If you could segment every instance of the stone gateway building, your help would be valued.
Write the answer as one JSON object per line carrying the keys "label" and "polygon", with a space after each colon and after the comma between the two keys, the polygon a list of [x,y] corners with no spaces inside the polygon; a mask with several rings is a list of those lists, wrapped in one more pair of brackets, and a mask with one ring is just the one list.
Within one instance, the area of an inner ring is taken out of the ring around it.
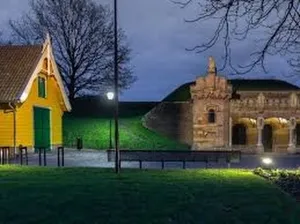
{"label": "stone gateway building", "polygon": [[211,56],[209,59],[207,74],[198,78],[195,82],[185,84],[177,89],[167,97],[144,117],[144,125],[149,128],[187,144],[194,150],[221,149],[239,149],[243,152],[260,153],[266,152],[289,153],[296,153],[298,144],[300,146],[300,104],[299,100],[300,92],[300,88],[296,86],[280,80],[252,79],[227,79],[217,74],[217,68],[214,60]]}

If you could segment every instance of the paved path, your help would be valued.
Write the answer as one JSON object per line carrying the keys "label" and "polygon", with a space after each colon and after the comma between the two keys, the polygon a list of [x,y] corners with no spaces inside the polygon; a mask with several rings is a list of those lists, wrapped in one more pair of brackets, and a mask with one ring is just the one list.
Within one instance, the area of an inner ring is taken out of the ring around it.
{"label": "paved path", "polygon": [[[65,150],[65,167],[94,167],[113,168],[115,163],[107,161],[107,155],[105,151],[89,150],[84,150],[80,151],[68,149]],[[276,155],[269,155],[273,160],[276,167],[286,169],[294,169],[300,167],[300,155]],[[251,169],[260,166],[262,156],[256,155],[243,155],[240,163],[235,163],[231,164],[231,168],[244,168]],[[47,152],[47,166],[57,166],[57,156],[56,152]],[[152,169],[161,169],[161,162],[143,162],[143,168]],[[165,169],[182,168],[182,162],[165,162]],[[38,158],[38,154],[29,153],[29,165],[34,165],[38,166],[39,162]],[[187,162],[186,165],[187,168],[205,168],[205,163],[197,162]],[[127,168],[138,168],[139,166],[138,162],[122,162],[122,167]],[[227,164],[224,162],[219,164],[211,163],[209,165],[210,168],[227,168]],[[19,164],[19,161],[14,161],[14,163]]]}

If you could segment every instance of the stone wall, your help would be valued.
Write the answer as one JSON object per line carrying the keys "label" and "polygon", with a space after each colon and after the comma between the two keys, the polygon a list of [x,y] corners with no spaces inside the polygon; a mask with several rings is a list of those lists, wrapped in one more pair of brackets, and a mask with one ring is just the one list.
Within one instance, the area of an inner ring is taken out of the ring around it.
{"label": "stone wall", "polygon": [[189,102],[162,102],[155,107],[149,112],[144,116],[143,123],[146,128],[152,130],[169,137],[178,141],[185,144],[192,145],[193,132],[192,123],[192,104]]}

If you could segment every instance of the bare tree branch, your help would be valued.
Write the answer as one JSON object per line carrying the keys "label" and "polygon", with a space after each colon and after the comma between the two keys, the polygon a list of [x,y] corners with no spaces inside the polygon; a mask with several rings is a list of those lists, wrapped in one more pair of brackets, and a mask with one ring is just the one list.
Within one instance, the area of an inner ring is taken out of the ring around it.
{"label": "bare tree branch", "polygon": [[4,33],[1,29],[0,32],[0,45],[10,45],[13,43],[11,41],[4,37],[3,33]]}
{"label": "bare tree branch", "polygon": [[[49,33],[51,37],[58,66],[62,74],[64,83],[68,91],[69,97],[71,102],[78,96],[85,94],[98,94],[108,88],[112,85],[111,79],[113,72],[113,43],[114,39],[113,34],[113,18],[110,9],[106,6],[99,4],[92,0],[31,0],[30,5],[30,11],[23,16],[21,20],[13,21],[9,22],[12,32],[12,36],[15,42],[30,44],[43,41],[45,34]],[[130,65],[130,57],[131,51],[126,41],[126,37],[123,31],[119,29],[119,41],[120,51],[119,56],[120,76],[120,80],[119,84],[121,89],[129,88],[136,79],[132,74],[132,69]]]}
{"label": "bare tree branch", "polygon": [[[270,55],[280,54],[288,58],[290,65],[294,67],[295,71],[300,67],[299,55],[300,55],[299,45],[300,27],[300,0],[184,0],[169,0],[183,8],[192,7],[196,4],[199,12],[196,17],[184,21],[193,23],[198,22],[200,23],[208,19],[214,21],[216,25],[213,31],[212,37],[206,42],[200,44],[189,49],[198,53],[207,51],[218,43],[223,42],[224,51],[223,52],[224,63],[222,69],[228,65],[235,70],[236,73],[241,74],[247,73],[257,66],[261,66],[264,71],[266,71],[265,64],[266,57]],[[232,62],[232,50],[231,45],[239,41],[249,41],[251,35],[257,38],[255,41],[257,48],[249,52],[250,60],[250,64],[234,66]]]}

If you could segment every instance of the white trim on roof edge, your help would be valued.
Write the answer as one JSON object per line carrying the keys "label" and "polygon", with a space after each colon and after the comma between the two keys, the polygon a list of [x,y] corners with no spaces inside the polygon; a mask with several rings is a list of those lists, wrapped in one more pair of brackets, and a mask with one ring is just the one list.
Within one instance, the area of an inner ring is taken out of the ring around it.
{"label": "white trim on roof edge", "polygon": [[27,97],[28,97],[32,86],[35,79],[38,75],[43,65],[44,58],[49,57],[49,55],[51,59],[55,77],[59,86],[62,96],[67,111],[71,111],[72,108],[67,95],[66,94],[61,76],[57,67],[57,65],[53,55],[50,37],[47,36],[47,38],[44,43],[44,46],[42,50],[42,54],[36,67],[34,71],[31,76],[31,77],[24,90],[20,97],[19,101],[22,103],[26,101]]}

